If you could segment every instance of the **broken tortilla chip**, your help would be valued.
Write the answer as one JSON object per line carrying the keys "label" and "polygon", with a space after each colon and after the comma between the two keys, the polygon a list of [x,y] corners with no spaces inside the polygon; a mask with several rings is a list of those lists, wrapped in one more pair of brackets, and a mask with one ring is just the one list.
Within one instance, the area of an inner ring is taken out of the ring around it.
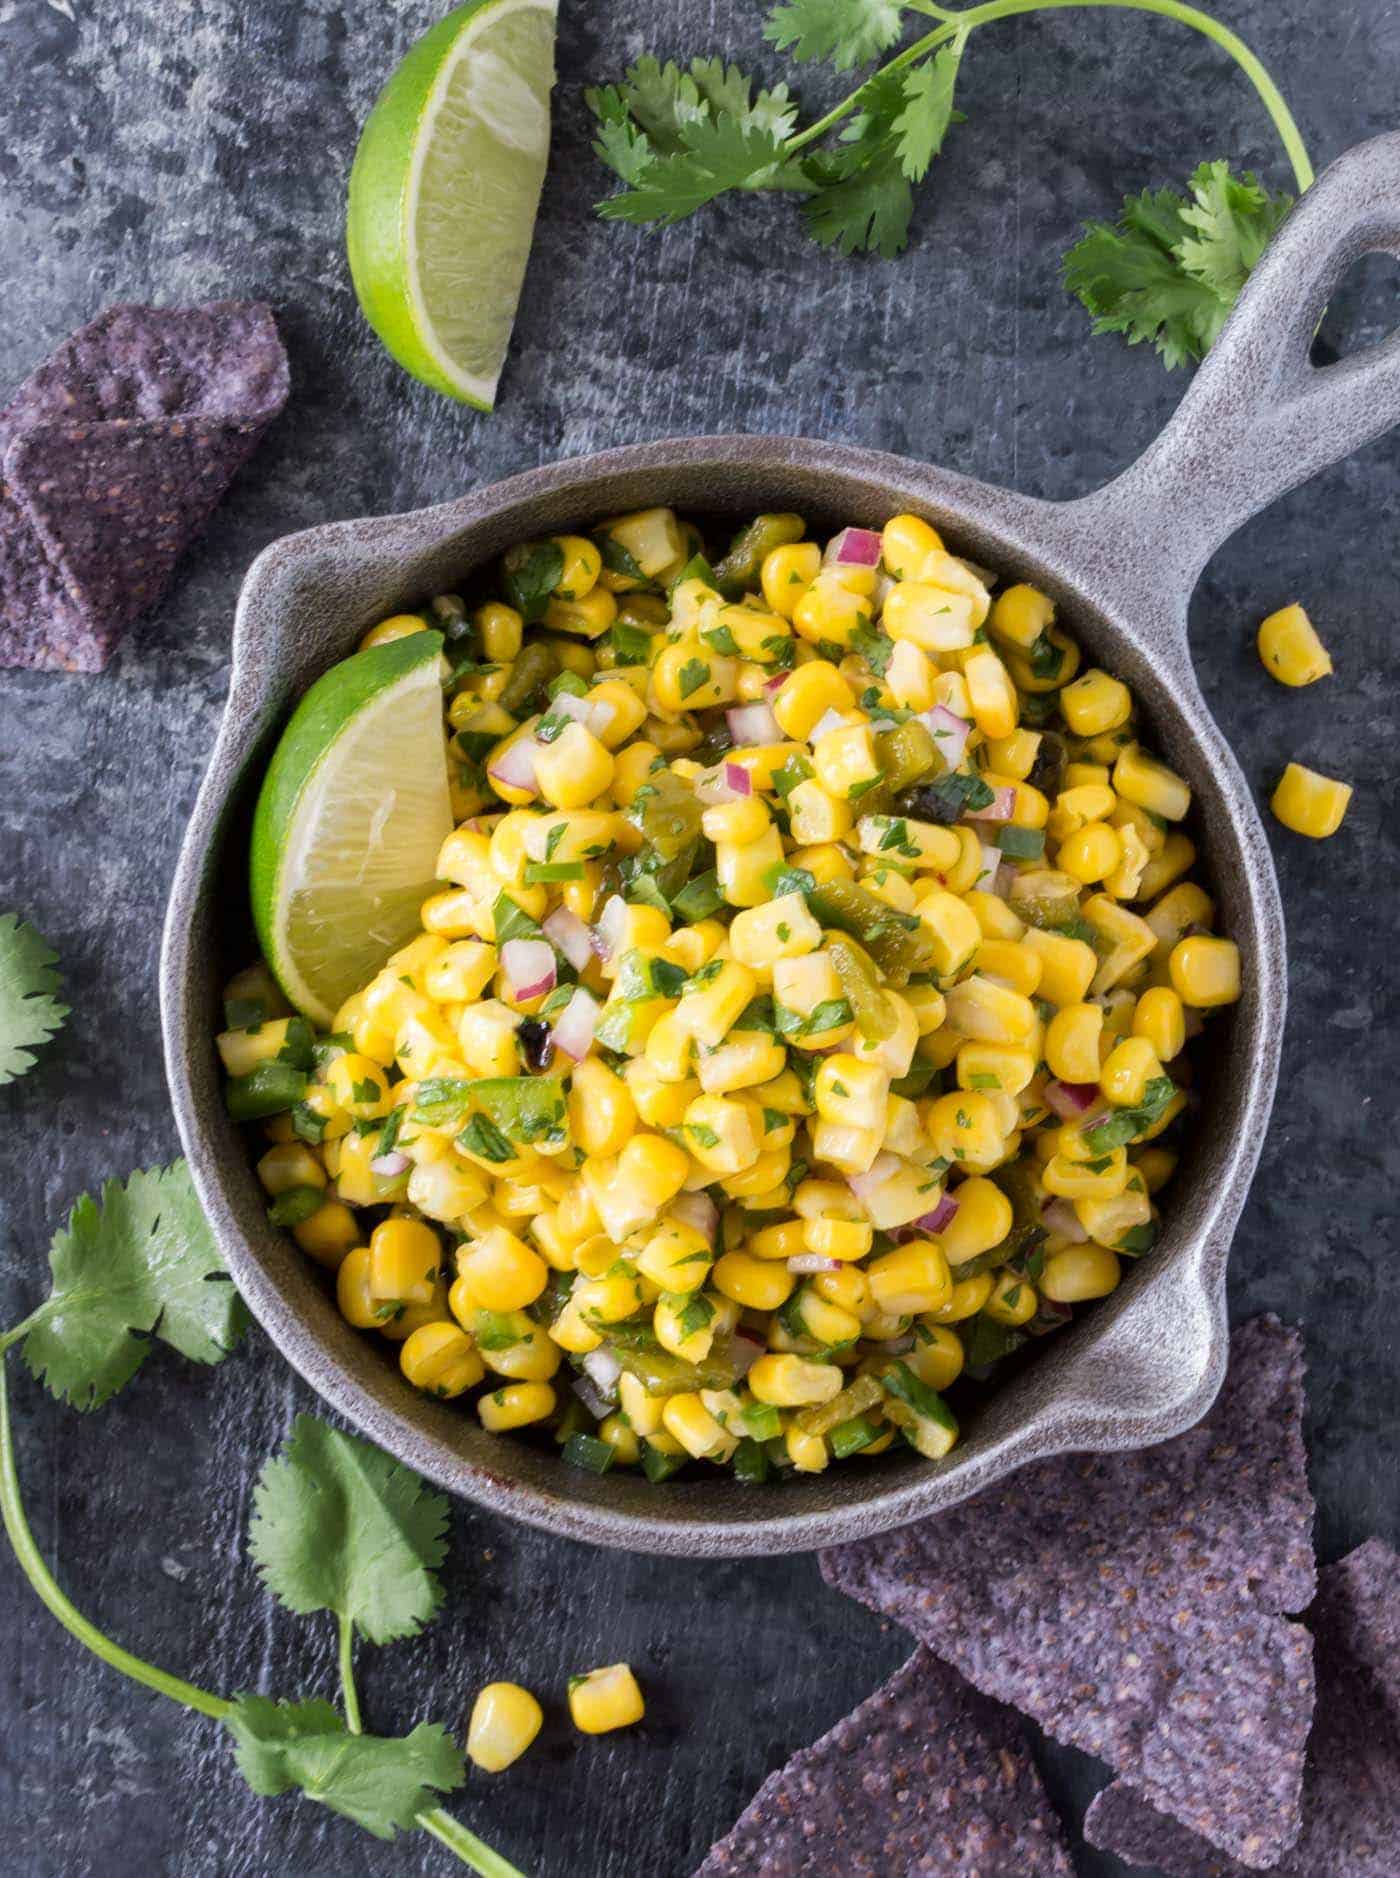
{"label": "broken tortilla chip", "polygon": [[915,1878],[988,1878],[1013,1871],[1020,1878],[1073,1878],[1065,1843],[1016,1718],[981,1695],[924,1649],[919,1649],[889,1681],[830,1731],[769,1776],[728,1835],[712,1847],[694,1878]]}
{"label": "broken tortilla chip", "polygon": [[[1275,1870],[1278,1878],[1389,1878],[1400,1871],[1400,1555],[1379,1540],[1372,1540],[1320,1574],[1319,1594],[1310,1619],[1316,1643],[1317,1709],[1304,1773],[1301,1835]],[[1128,1784],[1116,1782],[1094,1798],[1084,1823],[1088,1842],[1131,1863],[1159,1867],[1173,1878],[1246,1878],[1252,1868],[1226,1856],[1143,1801]]]}
{"label": "broken tortilla chip", "polygon": [[1227,1377],[1211,1414],[1186,1434],[1147,1451],[1067,1456],[1028,1466],[984,1495],[906,1530],[824,1552],[821,1565],[828,1582],[903,1624],[986,1694],[1021,1709],[1055,1738],[1096,1755],[1160,1810],[1242,1861],[1263,1868],[1277,1862],[1299,1834],[1303,1764],[1314,1699],[1311,1636],[1280,1614],[1306,1608],[1316,1583],[1302,1430],[1301,1340],[1274,1319],[1261,1317],[1236,1333]]}

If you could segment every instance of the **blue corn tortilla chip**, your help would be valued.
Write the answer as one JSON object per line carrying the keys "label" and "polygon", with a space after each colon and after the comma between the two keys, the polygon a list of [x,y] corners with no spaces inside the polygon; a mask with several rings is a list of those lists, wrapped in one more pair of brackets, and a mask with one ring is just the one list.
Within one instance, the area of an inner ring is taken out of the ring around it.
{"label": "blue corn tortilla chip", "polygon": [[225,489],[287,398],[287,362],[269,310],[262,305],[224,302],[187,310],[115,306],[69,339],[22,385],[0,415],[0,665],[96,672],[105,665],[126,626],[160,598],[185,547],[202,531]]}
{"label": "blue corn tortilla chip", "polygon": [[[1274,1870],[1277,1878],[1393,1878],[1400,1869],[1400,1554],[1374,1539],[1321,1573],[1318,1598],[1310,1618],[1317,1650],[1317,1709],[1304,1775],[1301,1836]],[[1088,1842],[1133,1864],[1156,1866],[1173,1878],[1247,1878],[1252,1868],[1229,1857],[1148,1805],[1126,1784],[1118,1781],[1096,1796],[1084,1821]]]}
{"label": "blue corn tortilla chip", "polygon": [[728,1835],[712,1847],[694,1878],[1006,1878],[1073,1878],[1065,1843],[1016,1718],[969,1687],[961,1677],[920,1648],[882,1688],[811,1746],[770,1775]]}
{"label": "blue corn tortilla chip", "polygon": [[1227,1378],[1211,1414],[1187,1434],[1147,1451],[1061,1457],[1027,1467],[977,1499],[898,1533],[824,1552],[821,1565],[828,1582],[904,1625],[985,1693],[1024,1711],[1056,1739],[1097,1755],[1155,1807],[1238,1859],[1261,1868],[1275,1864],[1298,1837],[1303,1764],[1314,1699],[1311,1635],[1280,1614],[1305,1609],[1316,1587],[1302,1430],[1302,1361],[1299,1337],[1272,1318],[1260,1318],[1236,1332]]}

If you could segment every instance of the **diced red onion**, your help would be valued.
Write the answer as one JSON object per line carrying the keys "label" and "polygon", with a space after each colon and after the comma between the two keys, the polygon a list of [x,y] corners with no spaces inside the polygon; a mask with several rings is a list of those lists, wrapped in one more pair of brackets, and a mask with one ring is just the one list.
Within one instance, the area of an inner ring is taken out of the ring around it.
{"label": "diced red onion", "polygon": [[901,1163],[898,1157],[891,1153],[881,1153],[866,1172],[849,1176],[847,1184],[862,1204],[899,1170]]}
{"label": "diced red onion", "polygon": [[1100,1092],[1097,1084],[1073,1084],[1054,1079],[1045,1086],[1045,1103],[1062,1121],[1075,1122],[1083,1118],[1099,1099]]}
{"label": "diced red onion", "polygon": [[780,671],[767,678],[764,682],[764,691],[771,695],[779,691],[788,678],[789,673],[785,671]]}
{"label": "diced red onion", "polygon": [[397,1149],[371,1159],[370,1170],[376,1175],[387,1178],[394,1178],[405,1172],[411,1164],[408,1155]]}
{"label": "diced red onion", "polygon": [[525,736],[518,739],[497,755],[488,767],[488,779],[511,787],[536,792],[538,787],[534,761],[542,748],[533,736]]}
{"label": "diced red onion", "polygon": [[610,1398],[615,1396],[617,1383],[622,1371],[621,1362],[612,1350],[605,1344],[583,1355],[582,1368],[601,1393]]}
{"label": "diced red onion", "polygon": [[553,990],[557,980],[557,962],[552,946],[545,940],[512,939],[501,948],[500,961],[516,1002],[524,1002]]}
{"label": "diced red onion", "polygon": [[1042,1207],[1042,1220],[1049,1230],[1075,1243],[1083,1243],[1090,1237],[1079,1221],[1072,1205],[1065,1199],[1057,1197],[1045,1202]]}
{"label": "diced red onion", "polygon": [[935,1234],[943,1230],[950,1222],[957,1212],[959,1203],[957,1198],[945,1191],[933,1209],[919,1218],[915,1223],[922,1229]]}
{"label": "diced red onion", "polygon": [[814,744],[818,739],[834,731],[845,727],[845,719],[842,713],[829,708],[820,717],[809,732],[809,742]]}
{"label": "diced red onion", "polygon": [[594,929],[593,943],[600,956],[605,960],[611,960],[618,948],[627,916],[626,902],[618,895],[614,894],[606,902]]}
{"label": "diced red onion", "polygon": [[561,692],[550,701],[550,710],[580,723],[596,737],[601,737],[613,720],[614,707],[604,700],[593,700],[566,692]]}
{"label": "diced red onion", "polygon": [[739,798],[727,779],[726,772],[730,767],[743,768],[722,763],[701,773],[693,782],[695,796],[703,806],[729,803]]}
{"label": "diced red onion", "polygon": [[740,763],[727,761],[723,766],[725,782],[737,798],[748,798],[752,793],[752,778],[748,769]]}
{"label": "diced red onion", "polygon": [[601,1007],[585,988],[578,987],[554,1024],[552,1035],[555,1046],[576,1062],[583,1060],[592,1045]]}
{"label": "diced red onion", "polygon": [[1016,791],[1012,785],[1004,785],[993,790],[992,801],[982,808],[966,811],[965,819],[1000,822],[1009,821],[1014,811]]}
{"label": "diced red onion", "polygon": [[789,1257],[786,1262],[786,1268],[789,1272],[799,1274],[809,1274],[835,1271],[840,1269],[841,1261],[828,1256],[814,1253],[803,1253]]}
{"label": "diced red onion", "polygon": [[613,1411],[613,1403],[606,1398],[587,1375],[581,1374],[575,1377],[572,1386],[574,1392],[595,1419],[600,1422],[606,1419]]}
{"label": "diced red onion", "polygon": [[936,705],[918,715],[920,720],[928,729],[935,743],[935,747],[948,769],[955,769],[963,762],[973,725],[942,705]]}
{"label": "diced red onion", "polygon": [[883,1342],[881,1347],[883,1351],[890,1355],[898,1356],[906,1353],[914,1347],[915,1339],[912,1333],[907,1333],[901,1336]]}
{"label": "diced red onion", "polygon": [[669,1210],[674,1216],[702,1233],[711,1242],[719,1224],[719,1211],[713,1199],[702,1190],[679,1193],[670,1203]]}
{"label": "diced red onion", "polygon": [[877,568],[880,562],[882,553],[882,539],[879,532],[848,526],[827,544],[823,557],[823,564],[827,566]]}
{"label": "diced red onion", "polygon": [[547,916],[542,925],[543,931],[569,963],[577,970],[582,970],[592,957],[592,944],[588,927],[569,908],[561,906]]}
{"label": "diced red onion", "polygon": [[766,1351],[766,1344],[757,1336],[742,1327],[735,1331],[730,1343],[727,1354],[737,1373],[736,1380],[743,1377]]}
{"label": "diced red onion", "polygon": [[765,703],[754,703],[727,710],[725,714],[727,726],[736,747],[750,747],[783,741],[781,731],[769,705]]}

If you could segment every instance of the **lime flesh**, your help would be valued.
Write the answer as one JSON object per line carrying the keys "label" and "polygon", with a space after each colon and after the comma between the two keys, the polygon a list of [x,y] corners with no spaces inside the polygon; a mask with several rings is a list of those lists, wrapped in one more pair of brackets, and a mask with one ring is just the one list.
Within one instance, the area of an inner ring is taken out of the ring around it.
{"label": "lime flesh", "polygon": [[491,410],[523,282],[548,155],[557,0],[470,0],[421,37],[393,74],[366,122],[351,171],[347,231],[350,268],[363,312],[387,349],[411,374],[438,390],[483,410]]}
{"label": "lime flesh", "polygon": [[439,669],[442,635],[427,631],[356,654],[333,667],[304,696],[273,754],[255,810],[251,850],[251,898],[258,937],[268,964],[295,1008],[327,1029],[337,1008],[419,929],[421,902],[434,890],[437,853],[452,827]]}

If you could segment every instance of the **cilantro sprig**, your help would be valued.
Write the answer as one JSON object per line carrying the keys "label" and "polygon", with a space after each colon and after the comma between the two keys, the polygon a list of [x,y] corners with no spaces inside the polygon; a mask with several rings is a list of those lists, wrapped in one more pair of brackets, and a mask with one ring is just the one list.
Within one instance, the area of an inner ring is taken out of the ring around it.
{"label": "cilantro sprig", "polygon": [[[927,0],[784,0],[769,11],[762,36],[798,63],[821,61],[841,72],[866,71],[862,81],[832,109],[804,126],[787,82],[766,88],[721,58],[695,58],[685,67],[644,55],[619,82],[586,93],[598,125],[594,151],[625,187],[597,206],[604,219],[667,227],[728,192],[795,194],[812,238],[847,255],[868,250],[893,259],[907,244],[916,196],[961,114],[953,101],[964,54],[975,29],[1013,16],[1068,7],[1145,11],[1177,21],[1208,37],[1232,57],[1254,86],[1279,134],[1300,190],[1310,187],[1314,171],[1295,121],[1269,73],[1236,34],[1186,0],[989,0],[957,12]],[[1116,223],[1094,222],[1064,260],[1065,282],[1094,318],[1094,330],[1152,342],[1169,367],[1205,356],[1265,243],[1291,202],[1220,160],[1199,166],[1185,196],[1167,189],[1128,198]],[[932,28],[901,46],[910,17],[934,21]]]}
{"label": "cilantro sprig", "polygon": [[35,1065],[33,1050],[47,1042],[63,1023],[69,1012],[56,996],[62,986],[55,970],[56,956],[38,933],[12,913],[0,915],[0,1087],[14,1081]]}

